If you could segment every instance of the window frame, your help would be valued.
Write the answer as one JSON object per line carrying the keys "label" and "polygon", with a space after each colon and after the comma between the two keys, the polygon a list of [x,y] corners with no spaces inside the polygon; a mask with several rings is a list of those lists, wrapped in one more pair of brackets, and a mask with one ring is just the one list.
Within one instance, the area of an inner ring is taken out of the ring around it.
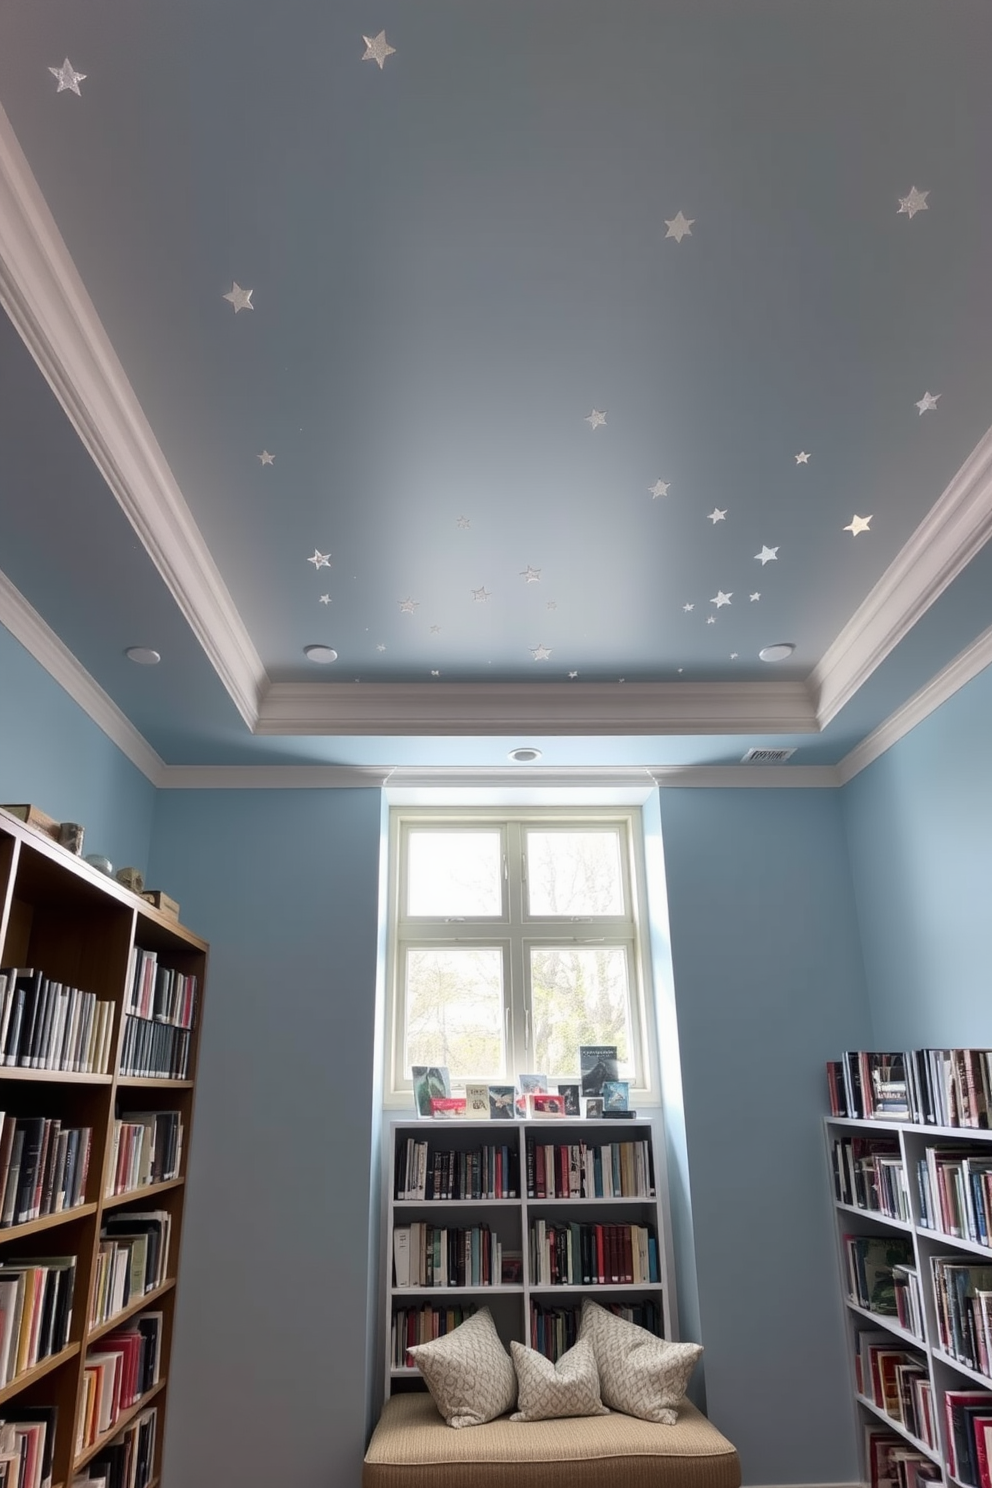
{"label": "window frame", "polygon": [[[386,1015],[383,1102],[386,1109],[411,1109],[412,1085],[403,1068],[405,1041],[402,969],[408,946],[445,944],[460,938],[455,934],[425,933],[446,922],[432,918],[405,916],[407,877],[405,838],[411,829],[436,827],[445,830],[500,826],[503,859],[502,916],[460,921],[472,930],[467,943],[504,947],[503,964],[509,967],[509,983],[504,985],[504,1052],[508,1066],[505,1079],[515,1084],[518,1074],[534,1068],[534,1063],[516,1063],[520,1049],[533,1058],[529,947],[541,944],[621,944],[628,948],[628,1010],[633,1072],[631,1078],[631,1104],[652,1105],[659,1103],[658,1056],[645,868],[643,819],[640,806],[426,806],[394,805],[389,808],[386,949]],[[526,829],[545,826],[552,830],[600,825],[620,831],[621,871],[628,912],[621,916],[531,916],[528,912],[527,876],[522,865],[513,870],[508,859],[523,847]],[[562,934],[567,927],[592,923],[596,935]],[[511,899],[519,893],[516,911]]]}

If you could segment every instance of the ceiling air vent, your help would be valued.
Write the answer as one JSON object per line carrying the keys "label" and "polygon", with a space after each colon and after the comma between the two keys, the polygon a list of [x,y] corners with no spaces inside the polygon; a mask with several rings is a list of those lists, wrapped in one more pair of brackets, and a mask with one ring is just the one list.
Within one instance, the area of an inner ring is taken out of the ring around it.
{"label": "ceiling air vent", "polygon": [[777,764],[786,761],[796,752],[795,748],[753,748],[748,750],[742,758],[742,763],[753,764]]}

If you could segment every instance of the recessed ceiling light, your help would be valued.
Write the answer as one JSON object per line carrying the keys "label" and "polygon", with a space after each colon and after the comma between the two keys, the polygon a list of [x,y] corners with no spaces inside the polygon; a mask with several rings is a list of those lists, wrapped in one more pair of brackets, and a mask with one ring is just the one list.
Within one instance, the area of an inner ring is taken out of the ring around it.
{"label": "recessed ceiling light", "polygon": [[758,653],[761,660],[770,663],[782,661],[792,655],[796,648],[794,643],[777,643],[762,648]]}
{"label": "recessed ceiling light", "polygon": [[152,648],[137,646],[126,648],[124,655],[133,662],[142,665],[151,666],[159,663],[161,659],[160,653]]}
{"label": "recessed ceiling light", "polygon": [[337,651],[328,646],[320,644],[312,644],[304,647],[304,653],[310,661],[319,664],[328,664],[337,660],[338,655]]}
{"label": "recessed ceiling light", "polygon": [[515,762],[520,763],[532,763],[540,759],[542,754],[541,750],[531,747],[522,747],[510,751],[508,757]]}

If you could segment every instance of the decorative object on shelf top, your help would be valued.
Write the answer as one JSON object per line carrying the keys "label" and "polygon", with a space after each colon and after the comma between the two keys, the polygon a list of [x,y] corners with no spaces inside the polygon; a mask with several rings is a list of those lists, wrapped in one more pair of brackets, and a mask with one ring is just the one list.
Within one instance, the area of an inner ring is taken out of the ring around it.
{"label": "decorative object on shelf top", "polygon": [[[581,1081],[561,1083],[552,1091],[546,1073],[520,1073],[515,1084],[465,1083],[464,1092],[453,1090],[448,1066],[412,1065],[413,1097],[418,1115],[429,1119],[513,1120],[517,1117],[535,1119],[564,1119],[585,1116],[591,1118],[635,1119],[638,1113],[629,1107],[629,1081],[617,1079],[617,1046],[582,1046],[580,1051]],[[582,1105],[583,1092],[597,1092]]]}
{"label": "decorative object on shelf top", "polygon": [[0,808],[24,823],[54,840],[59,841],[61,824],[39,808],[30,804],[3,804]]}
{"label": "decorative object on shelf top", "polygon": [[73,822],[62,822],[59,827],[58,840],[59,844],[74,855],[81,856],[84,839],[85,829],[81,824]]}
{"label": "decorative object on shelf top", "polygon": [[112,862],[105,856],[98,853],[86,854],[84,861],[107,876],[112,878],[114,870]]}
{"label": "decorative object on shelf top", "polygon": [[127,866],[118,870],[115,876],[117,883],[141,896],[144,888],[144,875],[137,867]]}
{"label": "decorative object on shelf top", "polygon": [[180,914],[180,904],[163,891],[159,890],[144,890],[141,894],[142,898],[167,917],[178,922]]}
{"label": "decorative object on shelf top", "polygon": [[898,1122],[969,1129],[989,1129],[992,1106],[992,1049],[949,1049],[945,1048],[890,1052],[846,1051],[839,1060],[826,1062],[831,1116],[835,1117]]}

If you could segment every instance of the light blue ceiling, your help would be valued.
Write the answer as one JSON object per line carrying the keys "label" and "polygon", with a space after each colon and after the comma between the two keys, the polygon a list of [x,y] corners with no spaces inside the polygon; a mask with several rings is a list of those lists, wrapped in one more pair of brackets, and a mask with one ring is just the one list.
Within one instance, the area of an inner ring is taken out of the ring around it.
{"label": "light blue ceiling", "polygon": [[[312,641],[335,646],[342,680],[503,681],[769,680],[759,647],[787,639],[798,649],[774,677],[806,677],[992,422],[992,194],[986,189],[992,116],[989,0],[473,0],[211,0],[140,6],[132,0],[9,0],[0,19],[0,99],[119,357],[272,680],[316,680],[301,648]],[[0,565],[164,757],[174,763],[447,759],[444,741],[250,739],[152,566],[9,326],[0,330]],[[822,737],[797,739],[805,762],[835,760],[992,620],[991,588],[977,565],[932,611]],[[736,760],[751,740],[548,742],[555,760]],[[502,762],[506,741],[451,742],[467,763]],[[164,653],[154,673],[124,663],[122,648],[138,641]],[[362,58],[366,38],[384,30],[395,51],[382,68]],[[77,97],[48,71],[67,57],[84,77]],[[253,309],[236,314],[223,297],[234,281],[252,290]],[[897,210],[912,186],[929,193],[926,211]],[[681,242],[665,234],[679,210],[694,224]],[[854,514],[873,517],[868,533],[845,532]],[[924,391],[941,394],[935,411],[918,414]],[[332,558],[318,573],[306,560],[316,549]]]}

